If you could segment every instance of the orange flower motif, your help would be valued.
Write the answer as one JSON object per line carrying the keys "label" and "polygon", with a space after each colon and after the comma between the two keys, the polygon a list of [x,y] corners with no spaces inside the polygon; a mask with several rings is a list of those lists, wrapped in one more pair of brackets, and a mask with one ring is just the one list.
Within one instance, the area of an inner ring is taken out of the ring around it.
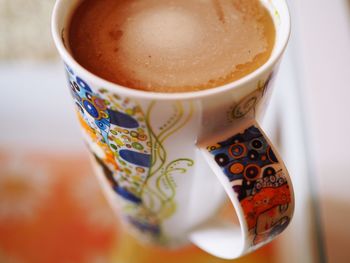
{"label": "orange flower motif", "polygon": [[271,187],[262,189],[261,191],[252,196],[246,198],[241,201],[241,205],[244,211],[245,216],[248,223],[248,229],[251,229],[255,227],[257,223],[257,219],[259,215],[277,206],[287,204],[291,202],[290,190],[287,184],[285,184],[277,188],[273,188]]}
{"label": "orange flower motif", "polygon": [[98,141],[98,138],[94,130],[94,129],[91,128],[85,121],[81,115],[82,114],[77,113],[78,119],[80,124],[84,131],[86,131],[86,132],[93,141],[96,142]]}
{"label": "orange flower motif", "polygon": [[78,119],[80,124],[83,129],[92,140],[95,143],[102,149],[105,154],[104,161],[109,164],[112,165],[115,170],[119,170],[119,168],[115,160],[115,158],[114,154],[106,143],[102,142],[98,137],[98,136],[94,130],[94,129],[89,126],[82,117],[81,114],[78,113]]}

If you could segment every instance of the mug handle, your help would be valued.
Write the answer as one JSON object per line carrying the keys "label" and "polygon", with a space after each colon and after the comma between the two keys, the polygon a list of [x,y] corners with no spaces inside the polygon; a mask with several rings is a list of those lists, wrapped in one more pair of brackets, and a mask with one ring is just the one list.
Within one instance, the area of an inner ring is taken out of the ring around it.
{"label": "mug handle", "polygon": [[240,223],[240,227],[231,223],[212,220],[203,224],[192,231],[189,236],[190,240],[196,245],[207,252],[221,258],[230,259],[237,258],[256,249],[269,242],[286,228],[291,220],[294,210],[294,194],[290,178],[284,164],[269,140],[255,120],[251,120],[241,124],[239,129],[230,135],[203,141],[197,145],[211,168],[224,188],[234,208]]}

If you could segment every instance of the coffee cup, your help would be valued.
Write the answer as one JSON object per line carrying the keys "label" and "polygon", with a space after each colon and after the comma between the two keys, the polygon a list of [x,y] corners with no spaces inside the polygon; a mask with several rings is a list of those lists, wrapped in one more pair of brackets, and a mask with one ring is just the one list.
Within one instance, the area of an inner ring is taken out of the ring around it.
{"label": "coffee cup", "polygon": [[[276,29],[276,42],[272,54],[266,63],[252,73],[234,82],[208,90],[179,93],[158,93],[132,89],[109,82],[92,74],[75,61],[67,44],[69,20],[79,0],[57,0],[52,19],[53,38],[64,63],[67,74],[68,84],[87,145],[91,154],[91,160],[102,187],[113,209],[128,229],[142,241],[167,247],[177,247],[191,242],[209,253],[222,258],[233,259],[252,251],[271,241],[288,226],[294,212],[294,196],[290,177],[278,153],[258,123],[265,111],[272,91],[275,74],[288,41],[290,30],[290,19],[286,2],[279,0],[261,0],[272,14]],[[240,223],[219,220],[216,216],[225,199],[229,199]]]}

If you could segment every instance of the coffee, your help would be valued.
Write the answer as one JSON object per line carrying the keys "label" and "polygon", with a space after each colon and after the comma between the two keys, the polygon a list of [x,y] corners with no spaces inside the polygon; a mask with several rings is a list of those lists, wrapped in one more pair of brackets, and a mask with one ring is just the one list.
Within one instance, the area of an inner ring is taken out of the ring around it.
{"label": "coffee", "polygon": [[257,69],[267,61],[273,49],[275,38],[275,30],[273,21],[267,9],[257,0],[104,0],[85,0],[78,7],[72,17],[69,32],[69,45],[74,57],[81,65],[94,74],[114,83],[135,89],[158,92],[187,92],[212,88],[229,83],[243,77]]}

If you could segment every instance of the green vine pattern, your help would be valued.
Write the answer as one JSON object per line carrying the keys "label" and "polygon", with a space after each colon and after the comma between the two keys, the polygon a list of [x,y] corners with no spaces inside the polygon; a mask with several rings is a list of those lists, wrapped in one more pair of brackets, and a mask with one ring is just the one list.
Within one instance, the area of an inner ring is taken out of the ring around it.
{"label": "green vine pattern", "polygon": [[[178,175],[186,173],[188,169],[194,165],[194,161],[187,158],[181,158],[173,160],[168,160],[167,152],[164,146],[164,142],[188,123],[192,117],[193,113],[193,105],[190,103],[188,113],[185,109],[183,103],[180,102],[176,102],[173,107],[174,115],[170,117],[164,125],[160,127],[158,134],[152,126],[150,122],[150,117],[157,102],[152,102],[149,107],[146,114],[146,124],[149,132],[152,151],[152,156],[151,165],[148,178],[143,188],[142,195],[142,199],[146,201],[144,205],[157,216],[160,221],[168,218],[175,213],[176,209],[175,194],[176,196],[176,185],[173,178]],[[151,179],[155,181],[155,185],[150,184]]]}

